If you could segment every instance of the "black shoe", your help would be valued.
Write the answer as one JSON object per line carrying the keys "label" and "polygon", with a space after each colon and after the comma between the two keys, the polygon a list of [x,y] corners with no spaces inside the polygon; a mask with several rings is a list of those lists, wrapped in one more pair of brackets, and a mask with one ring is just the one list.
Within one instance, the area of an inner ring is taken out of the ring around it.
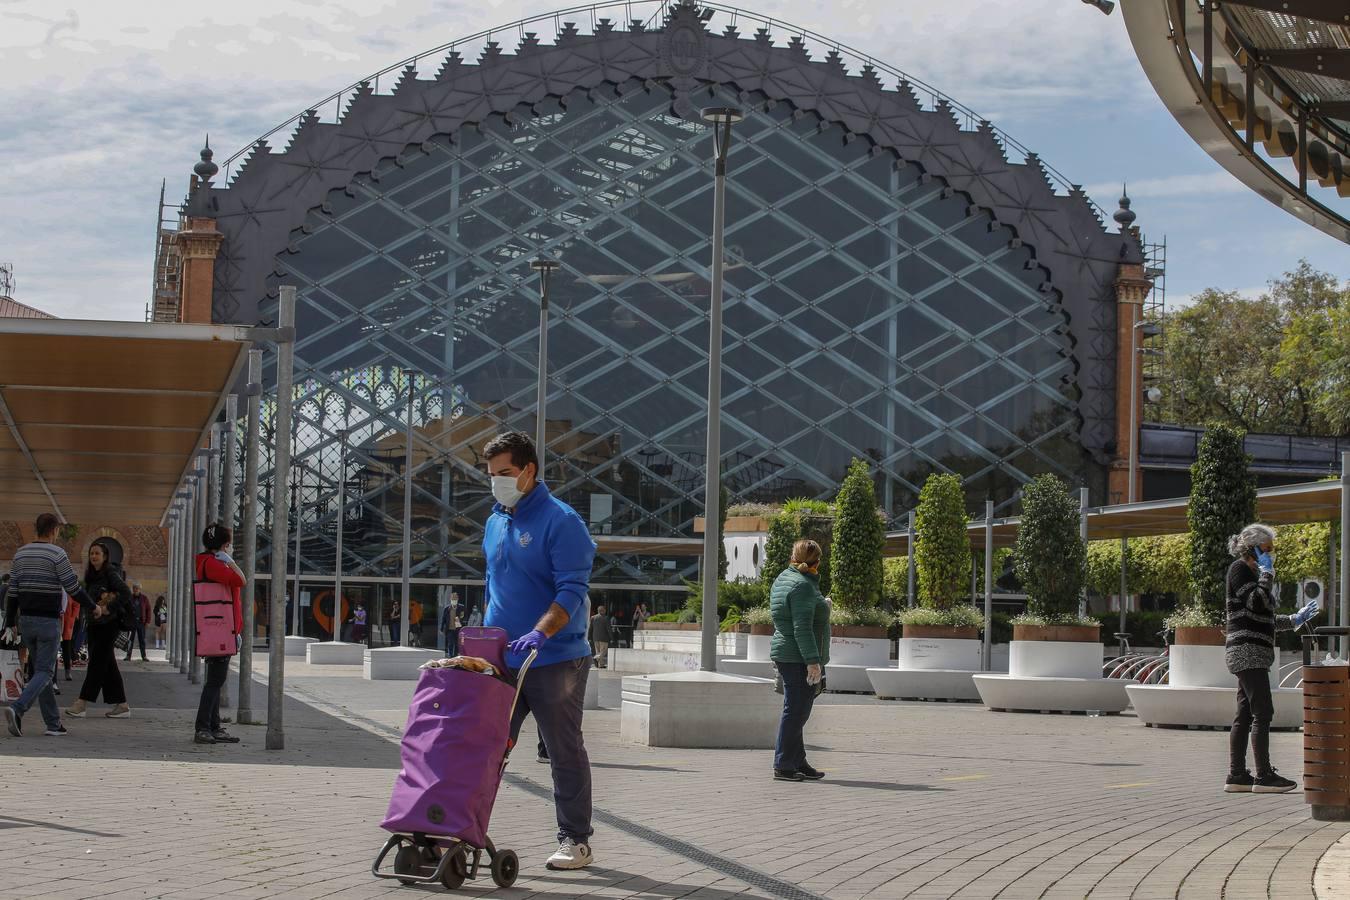
{"label": "black shoe", "polygon": [[61,695],[61,690],[54,680],[51,685],[54,692],[57,696]]}
{"label": "black shoe", "polygon": [[825,773],[813,768],[809,764],[805,764],[796,771],[807,780],[820,780],[825,777]]}
{"label": "black shoe", "polygon": [[1227,778],[1224,788],[1225,793],[1251,792],[1255,780],[1249,771],[1244,771],[1237,774],[1230,774]]}
{"label": "black shoe", "polygon": [[64,736],[68,734],[68,731],[63,724],[59,724],[53,728],[49,726],[44,733],[47,736]]}
{"label": "black shoe", "polygon": [[801,771],[774,769],[773,776],[774,780],[785,781],[802,782],[806,780],[806,776]]}
{"label": "black shoe", "polygon": [[1273,768],[1270,773],[1256,778],[1251,789],[1253,793],[1285,793],[1295,790],[1298,786],[1297,782],[1282,778]]}
{"label": "black shoe", "polygon": [[217,743],[239,743],[241,739],[230,734],[223,729],[212,732],[212,736]]}
{"label": "black shoe", "polygon": [[199,744],[213,744],[217,743],[216,739],[210,731],[200,730],[194,734],[194,743]]}
{"label": "black shoe", "polygon": [[4,707],[2,711],[5,719],[8,731],[12,736],[19,737],[23,737],[22,728],[22,716],[14,711],[11,707]]}

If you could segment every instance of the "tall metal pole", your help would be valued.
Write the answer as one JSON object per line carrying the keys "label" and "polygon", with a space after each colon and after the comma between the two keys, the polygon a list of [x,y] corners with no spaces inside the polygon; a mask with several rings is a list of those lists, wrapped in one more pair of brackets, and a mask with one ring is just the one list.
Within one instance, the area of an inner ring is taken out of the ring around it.
{"label": "tall metal pole", "polygon": [[294,546],[294,575],[292,596],[292,612],[289,633],[298,637],[301,633],[300,625],[301,619],[300,611],[301,545],[302,524],[301,520],[302,512],[301,493],[303,486],[304,467],[297,464],[294,468],[295,475],[293,489],[295,523]]}
{"label": "tall metal pole", "polygon": [[[1342,451],[1340,544],[1340,581],[1338,595],[1340,609],[1339,624],[1343,626],[1350,624],[1350,451]],[[1342,659],[1350,658],[1350,636],[1345,636],[1340,639],[1340,654]]]}
{"label": "tall metal pole", "polygon": [[535,445],[538,458],[538,477],[543,480],[547,446],[546,421],[548,346],[549,291],[552,274],[558,269],[560,264],[555,260],[540,257],[531,262],[531,268],[539,273],[540,309],[540,331],[538,356],[537,413]]}
{"label": "tall metal pole", "polygon": [[992,606],[993,584],[992,564],[993,554],[993,524],[994,504],[992,500],[985,500],[985,569],[984,612],[985,624],[982,651],[982,665],[985,672],[992,669]]}
{"label": "tall metal pole", "polygon": [[179,578],[176,549],[181,526],[181,504],[175,504],[171,518],[168,540],[168,559],[167,622],[166,661],[171,665],[176,665],[176,646],[179,628],[177,616],[179,604]]}
{"label": "tall metal pole", "polygon": [[188,584],[190,637],[188,651],[188,681],[193,684],[200,684],[202,664],[201,659],[195,652],[195,601],[190,584],[195,581],[195,556],[208,521],[208,505],[210,489],[209,458],[203,458],[203,454],[211,451],[198,451],[200,467],[197,471],[199,478],[195,500],[194,524],[187,536],[186,551],[183,557]]}
{"label": "tall metal pole", "polygon": [[339,444],[339,476],[336,526],[335,557],[331,639],[336,642],[340,640],[342,627],[343,563],[346,499],[347,442],[350,433],[346,428],[338,430]]}
{"label": "tall metal pole", "polygon": [[416,371],[407,371],[408,389],[404,478],[404,489],[402,568],[399,646],[408,647],[412,624],[411,605],[411,550],[412,532],[414,409]]}
{"label": "tall metal pole", "polygon": [[[1129,504],[1137,501],[1139,427],[1138,422],[1138,408],[1142,386],[1138,376],[1139,355],[1138,338],[1141,323],[1137,316],[1142,305],[1132,302],[1125,305],[1130,311],[1130,360],[1129,364],[1130,418],[1128,482],[1127,495]],[[1118,632],[1124,634],[1127,630],[1127,616],[1129,604],[1127,573],[1128,539],[1121,537],[1121,588]],[[1118,648],[1119,654],[1124,656],[1126,639],[1121,637]]]}
{"label": "tall metal pole", "polygon": [[[220,427],[224,457],[222,463],[222,474],[220,486],[220,522],[231,531],[234,552],[237,556],[239,545],[235,520],[237,481],[237,467],[236,463],[237,439],[236,421],[238,416],[238,398],[234,393],[226,396],[225,411],[225,420]],[[220,702],[222,708],[227,710],[230,704],[228,679],[221,689]]]}
{"label": "tall metal pole", "polygon": [[907,562],[907,606],[912,609],[917,605],[916,582],[916,563],[915,552],[917,540],[916,531],[916,524],[917,518],[915,509],[908,512],[908,538],[909,544]]}
{"label": "tall metal pole", "polygon": [[714,673],[717,668],[719,563],[721,550],[720,517],[720,427],[724,268],[725,185],[732,125],[743,118],[741,111],[728,108],[712,108],[702,110],[702,119],[712,125],[714,139],[715,169],[711,278],[705,503],[703,591],[702,595],[701,670]]}
{"label": "tall metal pole", "polygon": [[248,354],[247,415],[243,501],[241,512],[241,567],[246,579],[241,595],[243,610],[243,629],[239,659],[239,679],[236,721],[242,724],[252,724],[254,720],[251,702],[253,639],[256,631],[255,616],[259,462],[262,353],[261,349],[251,349]]}
{"label": "tall metal pole", "polygon": [[[179,571],[177,605],[178,633],[176,665],[180,674],[186,675],[188,671],[188,650],[194,634],[192,603],[193,604],[192,588],[186,561],[188,538],[194,523],[192,496],[194,492],[190,486],[183,504],[183,514],[175,550],[175,564]],[[190,478],[190,484],[195,482],[195,478]]]}
{"label": "tall metal pole", "polygon": [[286,528],[288,485],[291,457],[291,424],[292,416],[296,290],[294,286],[284,285],[279,288],[279,328],[283,331],[276,344],[276,376],[275,443],[272,494],[272,578],[270,583],[268,717],[265,747],[271,750],[284,749],[283,709],[284,704],[286,557],[287,553]]}
{"label": "tall metal pole", "polygon": [[208,524],[218,521],[221,491],[220,487],[221,469],[220,462],[221,434],[221,423],[216,423],[210,428],[209,449],[203,468],[207,474],[207,497],[205,519]]}
{"label": "tall metal pole", "polygon": [[[1089,488],[1080,486],[1080,539],[1086,545],[1088,537],[1088,511],[1090,499]],[[1080,595],[1079,612],[1080,617],[1087,614],[1087,589],[1085,585]]]}

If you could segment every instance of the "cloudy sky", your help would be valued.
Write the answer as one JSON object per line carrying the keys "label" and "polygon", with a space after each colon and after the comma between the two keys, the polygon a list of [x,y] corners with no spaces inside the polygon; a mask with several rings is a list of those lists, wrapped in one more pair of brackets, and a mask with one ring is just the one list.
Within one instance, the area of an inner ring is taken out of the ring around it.
{"label": "cloudy sky", "polygon": [[[551,9],[539,0],[237,0],[222,4],[121,0],[0,0],[0,261],[15,264],[19,299],[63,317],[142,319],[150,290],[153,237],[161,179],[167,178],[170,199],[181,198],[204,135],[209,132],[219,162],[315,101],[382,68],[446,42]],[[1161,106],[1133,57],[1121,16],[1105,17],[1076,0],[889,0],[764,0],[756,11],[831,37],[908,72],[990,119],[1090,193],[1108,211],[1115,209],[1119,183],[1128,181],[1140,222],[1151,239],[1168,239],[1168,294],[1176,300],[1209,286],[1254,292],[1300,259],[1350,279],[1350,250],[1248,192],[1193,144]]]}

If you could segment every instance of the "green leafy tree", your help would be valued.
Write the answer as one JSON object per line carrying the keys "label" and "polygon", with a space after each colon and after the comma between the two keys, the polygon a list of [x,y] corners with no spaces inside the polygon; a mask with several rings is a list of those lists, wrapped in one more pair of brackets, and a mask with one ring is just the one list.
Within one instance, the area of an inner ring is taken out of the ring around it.
{"label": "green leafy tree", "polygon": [[1256,519],[1256,483],[1248,468],[1250,459],[1244,450],[1244,434],[1241,430],[1217,423],[1208,427],[1200,442],[1196,461],[1191,467],[1192,486],[1187,514],[1190,533],[1190,581],[1193,605],[1211,616],[1216,624],[1225,599],[1225,575],[1231,560],[1228,550],[1228,539]]}
{"label": "green leafy tree", "polygon": [[1058,478],[1048,473],[1036,477],[1024,486],[1022,494],[1022,513],[1014,551],[1015,571],[1028,597],[1028,611],[1052,624],[1076,622],[1079,598],[1086,573],[1086,546],[1079,536],[1080,513],[1078,500]]}
{"label": "green leafy tree", "polygon": [[857,611],[876,607],[881,600],[883,572],[882,557],[885,541],[884,525],[877,509],[874,484],[869,467],[865,461],[853,459],[834,504],[835,513],[830,546],[831,596],[838,608]]}
{"label": "green leafy tree", "polygon": [[780,512],[770,518],[764,554],[764,562],[761,572],[763,582],[770,586],[789,564],[793,545],[799,539],[800,527],[796,516],[784,512]]}
{"label": "green leafy tree", "polygon": [[1191,303],[1165,317],[1163,339],[1165,374],[1162,403],[1154,412],[1162,421],[1189,425],[1201,422],[1221,422],[1247,431],[1309,435],[1337,435],[1350,430],[1350,285],[1301,261],[1296,268],[1270,283],[1268,291],[1255,298],[1214,289],[1203,290]]}
{"label": "green leafy tree", "polygon": [[971,567],[971,553],[964,493],[960,476],[952,474],[933,474],[926,480],[921,490],[917,507],[915,527],[917,534],[915,541],[916,580],[919,605],[929,609],[946,610],[957,604],[968,592]]}
{"label": "green leafy tree", "polygon": [[887,558],[883,560],[883,580],[882,595],[884,601],[894,607],[902,607],[906,605],[908,593],[908,556]]}

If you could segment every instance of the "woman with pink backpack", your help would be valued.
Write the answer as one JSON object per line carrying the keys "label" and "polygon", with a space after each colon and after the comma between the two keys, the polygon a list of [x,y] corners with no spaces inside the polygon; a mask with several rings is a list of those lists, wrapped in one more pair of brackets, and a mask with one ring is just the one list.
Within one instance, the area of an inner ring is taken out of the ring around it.
{"label": "woman with pink backpack", "polygon": [[[204,530],[202,540],[204,551],[196,555],[194,582],[211,582],[228,587],[233,599],[234,632],[236,636],[236,652],[243,624],[240,590],[245,585],[245,577],[230,555],[232,536],[230,529],[221,524],[211,524]],[[230,655],[203,656],[205,677],[195,724],[194,744],[238,743],[240,739],[226,732],[220,721],[220,694],[228,675]]]}

